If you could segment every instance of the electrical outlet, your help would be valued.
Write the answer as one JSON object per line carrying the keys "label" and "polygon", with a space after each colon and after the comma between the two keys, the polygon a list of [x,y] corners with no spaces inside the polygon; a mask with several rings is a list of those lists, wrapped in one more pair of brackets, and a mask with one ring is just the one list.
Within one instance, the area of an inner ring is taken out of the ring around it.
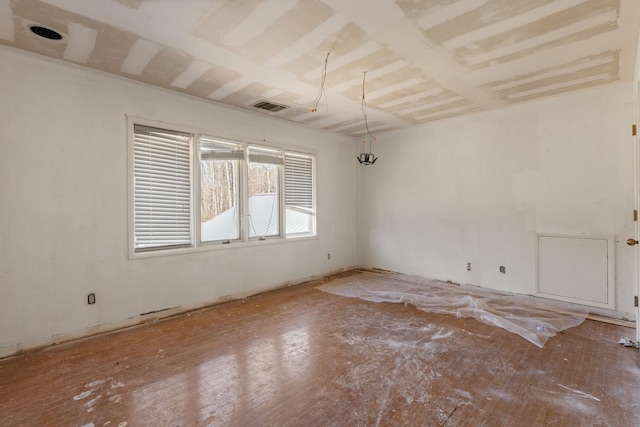
{"label": "electrical outlet", "polygon": [[467,264],[467,271],[471,271],[471,264],[469,261]]}
{"label": "electrical outlet", "polygon": [[329,252],[327,255],[327,259],[330,260],[331,260],[331,255]]}
{"label": "electrical outlet", "polygon": [[506,274],[506,267],[504,266],[500,266],[499,269],[500,272],[504,274]]}
{"label": "electrical outlet", "polygon": [[96,298],[95,293],[90,293],[89,295],[88,293],[87,301],[89,305],[95,304],[96,302]]}

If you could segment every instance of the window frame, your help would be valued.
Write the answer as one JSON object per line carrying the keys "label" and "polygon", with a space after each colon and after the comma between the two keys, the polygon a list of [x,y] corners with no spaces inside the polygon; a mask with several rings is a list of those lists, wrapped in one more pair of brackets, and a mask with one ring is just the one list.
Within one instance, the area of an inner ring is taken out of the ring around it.
{"label": "window frame", "polygon": [[290,206],[287,202],[287,191],[286,193],[287,181],[286,173],[287,167],[287,158],[290,157],[309,158],[311,163],[311,207],[302,207],[291,204],[299,210],[307,211],[305,213],[309,215],[309,232],[289,233],[285,228],[284,233],[287,238],[294,238],[303,237],[309,235],[317,235],[317,195],[316,184],[317,162],[317,155],[301,151],[291,150],[285,150],[284,155],[284,163],[285,161],[283,176],[285,191],[283,202],[283,215],[286,219],[287,211],[287,207]]}
{"label": "window frame", "polygon": [[[135,121],[128,124],[129,134],[128,152],[129,150],[128,162],[129,198],[130,203],[129,210],[129,242],[130,254],[141,254],[159,252],[157,251],[168,252],[179,251],[193,247],[194,243],[194,216],[193,208],[194,200],[193,149],[194,145],[193,140],[193,135],[180,129],[176,129],[163,124],[145,121]],[[140,248],[140,251],[136,247],[136,218],[135,175],[136,171],[135,162],[135,125],[143,127],[151,128],[184,134],[189,134],[189,169],[188,173],[189,179],[189,208],[190,212],[189,217],[189,242],[179,245],[172,245]]]}
{"label": "window frame", "polygon": [[[248,144],[246,152],[247,154],[245,165],[247,171],[246,176],[246,186],[247,194],[244,201],[248,204],[245,212],[246,218],[247,236],[248,240],[260,240],[286,238],[284,227],[283,207],[285,194],[284,191],[284,156],[285,150],[273,147],[269,147],[253,144]],[[249,211],[250,207],[250,202],[249,189],[250,180],[249,173],[251,163],[264,164],[277,167],[276,172],[277,172],[276,183],[277,197],[273,204],[277,205],[278,215],[278,234],[271,235],[258,233],[252,236],[252,230],[256,231]],[[252,151],[258,151],[275,152],[279,154],[272,156],[261,154],[257,154],[252,155]],[[263,158],[262,161],[251,161],[253,156]],[[274,158],[273,163],[268,161],[265,157],[270,157]]]}
{"label": "window frame", "polygon": [[[206,251],[219,250],[284,243],[301,240],[318,240],[317,178],[318,152],[315,150],[244,137],[232,136],[217,137],[215,132],[146,119],[127,115],[128,163],[128,225],[129,259],[145,258],[185,254]],[[134,186],[134,130],[136,125],[151,127],[174,132],[191,134],[190,182],[191,186],[191,244],[185,247],[155,248],[135,251],[135,208],[136,204]],[[240,212],[240,238],[236,240],[203,241],[201,233],[201,184],[200,159],[201,137],[237,144],[243,147],[244,159],[239,161],[238,170],[240,181],[238,195]],[[278,151],[283,158],[283,165],[279,165],[278,179],[279,235],[262,237],[250,237],[248,218],[249,201],[248,192],[249,147],[254,147]],[[287,234],[286,226],[285,181],[285,172],[284,159],[288,153],[309,156],[312,160],[312,185],[313,206],[310,218],[311,224],[311,231],[307,233]]]}
{"label": "window frame", "polygon": [[196,188],[196,197],[193,204],[197,203],[197,209],[195,221],[195,234],[197,246],[217,244],[229,244],[243,241],[245,225],[244,215],[245,207],[245,196],[243,178],[246,174],[245,169],[245,164],[247,155],[246,150],[244,146],[242,159],[233,159],[239,161],[237,169],[238,178],[240,182],[236,183],[237,187],[238,230],[238,238],[230,239],[208,240],[203,240],[202,235],[202,224],[201,220],[202,212],[202,200],[201,187],[202,179],[201,166],[202,156],[201,151],[203,136],[204,139],[226,144],[232,144],[242,148],[242,144],[236,141],[229,140],[225,138],[212,137],[211,135],[202,133],[194,133],[194,146],[197,152],[193,154],[197,159],[197,169],[194,164],[194,169],[198,170],[194,177],[194,185]]}

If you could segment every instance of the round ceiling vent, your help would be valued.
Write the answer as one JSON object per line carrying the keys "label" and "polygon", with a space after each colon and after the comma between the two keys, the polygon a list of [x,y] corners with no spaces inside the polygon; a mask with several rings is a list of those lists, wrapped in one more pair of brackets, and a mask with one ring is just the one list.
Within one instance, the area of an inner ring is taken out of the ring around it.
{"label": "round ceiling vent", "polygon": [[37,24],[33,24],[28,27],[31,32],[36,35],[43,38],[50,40],[58,41],[63,39],[63,35],[59,32],[50,28]]}

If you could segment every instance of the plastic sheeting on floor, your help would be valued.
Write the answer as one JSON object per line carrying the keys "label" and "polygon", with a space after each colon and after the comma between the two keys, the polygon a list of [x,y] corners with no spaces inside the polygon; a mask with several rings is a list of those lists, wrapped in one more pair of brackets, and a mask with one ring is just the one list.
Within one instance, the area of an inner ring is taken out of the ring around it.
{"label": "plastic sheeting on floor", "polygon": [[543,347],[547,340],[558,332],[581,324],[589,313],[587,309],[568,304],[521,295],[505,294],[471,286],[455,285],[433,280],[393,273],[381,273],[364,271],[351,275],[337,278],[316,288],[332,294],[357,298],[378,303],[383,302],[410,304],[425,312],[454,315],[458,317],[472,317],[482,322],[517,334],[539,347]]}

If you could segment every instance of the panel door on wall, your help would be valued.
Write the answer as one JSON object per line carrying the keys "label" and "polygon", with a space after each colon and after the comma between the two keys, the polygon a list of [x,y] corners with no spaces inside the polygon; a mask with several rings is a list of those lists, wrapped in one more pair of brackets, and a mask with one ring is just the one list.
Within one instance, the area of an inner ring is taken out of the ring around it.
{"label": "panel door on wall", "polygon": [[613,246],[611,238],[604,237],[582,236],[538,235],[538,295],[555,299],[604,308],[614,308],[613,294]]}

